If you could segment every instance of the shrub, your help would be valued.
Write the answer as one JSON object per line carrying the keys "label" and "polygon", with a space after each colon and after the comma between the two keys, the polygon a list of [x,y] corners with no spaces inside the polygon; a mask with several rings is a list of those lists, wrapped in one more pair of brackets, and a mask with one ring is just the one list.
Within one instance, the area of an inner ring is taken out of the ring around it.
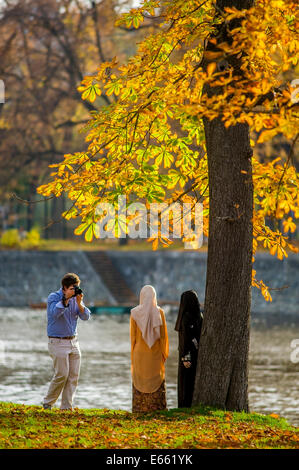
{"label": "shrub", "polygon": [[4,232],[1,237],[0,242],[1,245],[8,248],[12,248],[19,247],[20,245],[20,239],[19,234],[17,229],[9,229]]}
{"label": "shrub", "polygon": [[37,227],[33,227],[26,235],[25,239],[21,242],[21,247],[24,249],[31,249],[38,248],[40,245],[41,240],[40,233],[39,229]]}

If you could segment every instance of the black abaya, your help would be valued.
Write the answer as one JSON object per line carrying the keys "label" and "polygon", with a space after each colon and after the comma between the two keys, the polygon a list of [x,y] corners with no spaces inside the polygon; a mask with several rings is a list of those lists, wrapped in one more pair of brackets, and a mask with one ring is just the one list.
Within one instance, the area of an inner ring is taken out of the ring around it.
{"label": "black abaya", "polygon": [[[191,407],[193,394],[196,370],[197,363],[198,349],[203,317],[201,313],[195,317],[193,312],[191,313],[186,311],[182,316],[179,332],[179,354],[178,377],[178,407]],[[191,361],[191,368],[186,368],[183,364],[183,357],[187,361]]]}

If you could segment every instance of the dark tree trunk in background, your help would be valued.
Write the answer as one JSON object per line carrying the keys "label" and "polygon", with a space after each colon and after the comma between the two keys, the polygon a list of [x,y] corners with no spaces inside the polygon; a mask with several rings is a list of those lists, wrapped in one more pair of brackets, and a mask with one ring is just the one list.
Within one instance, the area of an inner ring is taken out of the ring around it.
{"label": "dark tree trunk in background", "polygon": [[49,237],[49,230],[48,226],[49,222],[49,212],[48,201],[46,198],[43,204],[44,204],[44,231],[43,235],[45,239],[48,239]]}
{"label": "dark tree trunk in background", "polygon": [[[198,362],[193,401],[193,405],[202,404],[232,410],[248,410],[248,360],[251,296],[253,192],[251,160],[252,152],[250,145],[248,124],[240,124],[226,129],[220,117],[211,121],[204,119],[208,161],[210,201],[208,251],[204,318],[199,350]],[[238,8],[248,8],[253,5],[253,1],[224,1],[217,1],[217,6],[222,9],[226,6],[234,6]],[[227,41],[226,30],[220,28],[217,42]],[[204,90],[210,97],[217,92],[217,87],[206,86]],[[238,61],[234,56],[231,63],[236,71],[238,68]],[[207,49],[216,47],[208,44]]]}
{"label": "dark tree trunk in background", "polygon": [[34,201],[34,197],[36,192],[36,186],[32,180],[29,184],[29,195],[28,199],[31,203],[27,204],[26,225],[26,229],[28,232],[32,229],[34,221],[34,209],[35,209],[33,201]]}
{"label": "dark tree trunk in background", "polygon": [[51,201],[51,223],[49,233],[49,237],[52,238],[59,238],[59,236],[57,232],[57,224],[56,222],[58,217],[57,216],[58,211],[57,210],[57,199],[55,196]]}
{"label": "dark tree trunk in background", "polygon": [[[67,222],[65,218],[62,218],[62,237],[64,240],[67,239]],[[66,210],[66,197],[64,193],[63,193],[61,197],[62,199],[62,212],[65,212]]]}
{"label": "dark tree trunk in background", "polygon": [[127,235],[125,238],[119,238],[119,246],[123,246],[128,245],[128,241],[129,239]]}

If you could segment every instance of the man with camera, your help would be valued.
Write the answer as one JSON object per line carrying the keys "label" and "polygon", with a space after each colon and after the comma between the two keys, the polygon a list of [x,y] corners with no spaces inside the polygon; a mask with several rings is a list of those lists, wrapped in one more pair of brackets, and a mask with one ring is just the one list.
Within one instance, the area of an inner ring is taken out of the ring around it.
{"label": "man with camera", "polygon": [[62,410],[71,410],[74,396],[78,382],[80,367],[81,355],[77,335],[77,326],[78,318],[85,321],[90,318],[90,310],[83,304],[83,294],[80,288],[80,279],[75,273],[66,273],[61,282],[62,286],[58,291],[50,294],[48,298],[47,307],[47,315],[48,323],[47,328],[49,352],[53,360],[54,374],[46,396],[43,401],[43,407],[50,410],[62,392],[61,405]]}

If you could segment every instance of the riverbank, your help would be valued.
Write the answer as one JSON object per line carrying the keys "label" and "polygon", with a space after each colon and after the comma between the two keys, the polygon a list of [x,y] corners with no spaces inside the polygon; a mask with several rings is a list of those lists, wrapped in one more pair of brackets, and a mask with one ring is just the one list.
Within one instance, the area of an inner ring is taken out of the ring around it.
{"label": "riverbank", "polygon": [[[60,286],[60,280],[66,272],[77,272],[80,277],[86,305],[125,306],[136,305],[142,285],[151,284],[156,288],[158,301],[162,304],[179,304],[181,292],[192,288],[198,292],[200,303],[204,304],[207,262],[207,252],[169,251],[115,251],[111,250],[101,251],[8,251],[0,251],[0,307],[21,307],[45,304],[49,293],[57,290]],[[272,302],[266,302],[260,290],[252,286],[251,316],[275,316],[276,322],[283,321],[298,323],[299,283],[299,257],[293,253],[281,261],[267,253],[257,253],[254,268],[257,272],[257,279],[261,279],[271,290]],[[15,285],[21,286],[17,291]]]}
{"label": "riverbank", "polygon": [[0,449],[72,449],[82,448],[89,449],[93,448],[120,449],[205,449],[224,448],[245,449],[264,448],[268,449],[277,448],[299,448],[299,429],[290,425],[276,414],[266,415],[255,413],[231,412],[209,408],[175,409],[145,414],[134,414],[125,411],[104,409],[76,409],[72,412],[57,409],[45,410],[40,406],[29,406],[0,402]]}
{"label": "riverbank", "polygon": [[[6,250],[39,251],[94,251],[98,250],[131,251],[153,251],[153,244],[145,239],[128,239],[126,243],[120,246],[119,239],[95,239],[91,242],[86,242],[83,238],[77,237],[79,238],[63,239],[57,239],[53,238],[49,239],[41,239],[38,245],[33,248],[25,245],[8,247],[0,244],[0,251]],[[186,251],[184,244],[181,240],[174,239],[171,244],[166,246],[160,242],[157,248],[157,251],[166,251],[170,250],[182,251]],[[204,236],[204,243],[199,249],[187,250],[187,251],[202,252],[207,252],[208,248],[207,240]],[[264,247],[262,243],[259,242],[256,252],[269,253],[269,250]],[[293,239],[295,240],[290,240],[293,245],[299,249],[299,239]],[[291,251],[286,249],[287,253],[291,253]]]}
{"label": "riverbank", "polygon": [[[11,247],[0,245],[0,251],[5,250],[38,251],[91,251],[104,250],[127,251],[152,251],[152,242],[148,242],[145,238],[137,241],[133,239],[129,239],[126,244],[120,246],[119,239],[95,239],[91,242],[86,242],[83,238],[73,239],[53,239],[41,239],[36,247],[28,247],[24,244],[19,245],[15,245]],[[184,243],[179,240],[174,240],[167,248],[167,250],[177,250],[184,251]],[[158,246],[157,250],[165,250],[165,246],[161,242]],[[207,251],[207,242],[199,249],[202,251]],[[195,252],[199,250],[191,250]]]}

